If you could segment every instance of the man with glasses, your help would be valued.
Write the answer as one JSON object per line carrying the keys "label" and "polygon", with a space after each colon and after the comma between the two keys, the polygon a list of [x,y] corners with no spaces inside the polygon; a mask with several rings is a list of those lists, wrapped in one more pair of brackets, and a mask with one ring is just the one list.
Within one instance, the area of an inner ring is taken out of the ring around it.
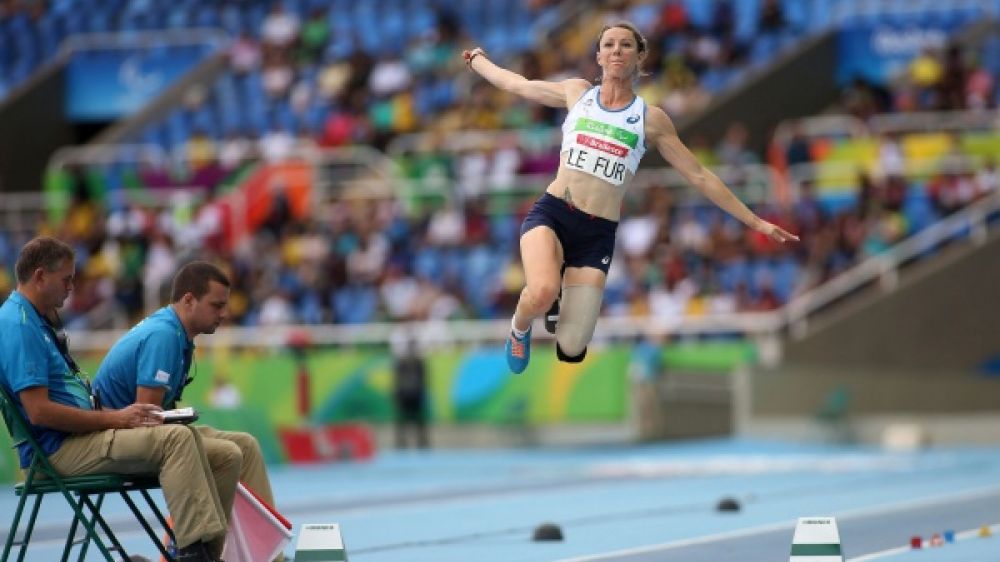
{"label": "man with glasses", "polygon": [[[162,408],[152,403],[135,403],[117,410],[96,408],[89,389],[69,353],[64,336],[60,337],[57,312],[71,292],[75,269],[74,252],[67,244],[53,238],[38,237],[25,244],[15,264],[17,287],[0,308],[0,382],[29,422],[31,432],[56,470],[66,476],[100,473],[141,474],[157,473],[173,521],[178,545],[178,559],[185,562],[209,562],[219,559],[227,530],[227,517],[218,497],[222,494],[234,494],[240,467],[238,457],[226,465],[210,466],[197,433],[182,425],[163,425],[157,414]],[[22,468],[29,467],[33,455],[27,443],[17,444]]]}

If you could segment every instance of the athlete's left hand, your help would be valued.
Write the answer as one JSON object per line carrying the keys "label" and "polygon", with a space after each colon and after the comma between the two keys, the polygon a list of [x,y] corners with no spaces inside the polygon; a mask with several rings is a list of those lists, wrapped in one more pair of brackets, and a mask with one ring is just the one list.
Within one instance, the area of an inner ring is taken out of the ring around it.
{"label": "athlete's left hand", "polygon": [[757,229],[760,232],[766,235],[772,240],[780,243],[784,243],[790,241],[799,241],[799,237],[794,235],[778,226],[762,220]]}

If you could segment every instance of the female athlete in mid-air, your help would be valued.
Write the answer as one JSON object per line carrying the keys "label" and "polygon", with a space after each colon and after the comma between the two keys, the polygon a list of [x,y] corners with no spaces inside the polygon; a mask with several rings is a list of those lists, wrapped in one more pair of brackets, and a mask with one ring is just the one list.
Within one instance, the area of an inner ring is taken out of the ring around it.
{"label": "female athlete in mid-air", "polygon": [[799,240],[796,236],[754,215],[713,173],[701,165],[679,138],[670,118],[659,107],[650,106],[634,93],[633,86],[648,51],[645,39],[632,23],[622,22],[604,28],[599,35],[596,58],[603,74],[597,87],[582,78],[554,82],[531,80],[493,64],[480,47],[462,52],[468,67],[502,90],[545,105],[570,110],[562,127],[561,161],[556,177],[530,211],[521,227],[520,247],[526,282],[518,302],[506,344],[506,358],[511,371],[521,373],[529,364],[532,321],[558,303],[558,320],[555,330],[557,355],[561,361],[581,362],[595,329],[614,246],[625,188],[635,173],[647,146],[654,146],[663,157],[710,200],[746,225],[778,242]]}

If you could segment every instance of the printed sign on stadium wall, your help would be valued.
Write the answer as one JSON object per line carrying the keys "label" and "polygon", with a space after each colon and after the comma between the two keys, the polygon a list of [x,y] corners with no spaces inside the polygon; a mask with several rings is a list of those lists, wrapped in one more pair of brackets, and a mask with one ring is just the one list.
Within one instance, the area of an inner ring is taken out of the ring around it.
{"label": "printed sign on stadium wall", "polygon": [[183,45],[179,46],[139,48],[108,48],[83,50],[75,53],[67,65],[65,100],[67,116],[73,121],[81,122],[114,120],[132,114],[156,98],[176,80],[192,69],[214,49],[208,45]]}
{"label": "printed sign on stadium wall", "polygon": [[947,46],[949,38],[966,23],[962,18],[943,19],[930,17],[908,22],[855,23],[847,25],[840,30],[838,38],[838,58],[837,79],[839,84],[846,85],[858,77],[874,83],[884,85],[906,70],[910,62],[925,49],[940,51]]}

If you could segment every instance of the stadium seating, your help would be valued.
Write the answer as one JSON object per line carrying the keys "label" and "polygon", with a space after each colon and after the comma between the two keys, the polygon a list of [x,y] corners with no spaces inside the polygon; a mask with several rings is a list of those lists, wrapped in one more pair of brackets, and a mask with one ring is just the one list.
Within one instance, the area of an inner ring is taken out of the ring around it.
{"label": "stadium seating", "polygon": [[[295,140],[331,145],[387,143],[390,137],[440,121],[457,100],[465,74],[455,56],[460,45],[479,41],[497,57],[538,49],[536,32],[555,17],[551,7],[534,13],[520,3],[443,1],[328,3],[299,0],[282,3],[304,23],[319,8],[330,35],[319,54],[285,52],[296,78],[282,95],[267,94],[269,80],[259,66],[227,69],[203,92],[197,92],[131,140],[165,147],[175,157],[157,162],[99,164],[51,171],[47,192],[70,198],[70,206],[49,206],[50,220],[79,249],[81,281],[64,316],[72,327],[119,325],[159,302],[159,290],[177,260],[205,252],[226,263],[239,280],[234,287],[234,321],[246,325],[292,322],[356,323],[429,318],[498,318],[509,314],[523,280],[516,254],[517,227],[540,181],[554,171],[558,155],[525,133],[512,146],[489,146],[485,164],[467,150],[391,151],[401,181],[433,181],[460,189],[394,199],[374,195],[367,201],[331,200],[312,207],[310,192],[272,190],[264,138],[281,130]],[[829,247],[773,248],[706,203],[673,202],[655,214],[641,203],[666,191],[656,187],[634,193],[640,204],[633,219],[657,224],[654,240],[674,240],[683,216],[694,213],[706,246],[685,248],[669,259],[658,251],[632,256],[619,248],[605,301],[608,313],[655,312],[655,302],[672,302],[693,315],[712,310],[759,310],[773,307],[905,236],[927,227],[941,216],[933,168],[908,175],[898,209],[857,197],[856,177],[824,172],[843,160],[869,162],[877,157],[877,140],[818,137],[808,149],[819,172],[814,199],[789,208],[758,205],[758,211],[792,229],[836,241]],[[761,29],[762,1],[737,0],[728,14],[723,3],[663,1],[630,4],[624,15],[642,23],[668,17],[680,5],[694,29],[732,26],[732,36],[751,46],[738,63],[699,68],[702,89],[718,91],[808,33],[845,18],[968,18],[985,8],[980,2],[909,3],[906,10],[875,11],[868,2],[781,1],[785,24],[776,31]],[[165,24],[169,28],[221,27],[235,36],[247,31],[250,49],[260,49],[269,7],[264,3],[201,3],[183,0],[165,8],[153,3],[87,0],[60,0],[32,20],[23,8],[0,19],[0,46],[40,38],[24,51],[37,64],[67,35],[104,29],[138,31]],[[403,51],[413,87],[373,96],[371,79],[355,86],[363,95],[353,101],[322,93],[332,68],[341,81],[360,65],[392,75]],[[953,137],[913,134],[899,139],[908,160],[932,161],[949,151]],[[235,226],[233,197],[250,193],[248,186],[259,184],[267,204],[250,204],[253,222]],[[956,136],[959,149],[974,156],[995,153],[996,140],[975,132]],[[650,34],[667,51],[683,52],[688,46],[685,34],[654,28]],[[993,73],[1000,62],[1000,41],[987,41],[979,60]],[[484,118],[494,126],[517,123],[517,108],[503,107],[501,115]],[[1,58],[11,50],[0,49],[0,77],[12,84],[11,68],[27,62]],[[0,235],[0,248],[16,248],[27,232]],[[241,145],[243,157],[223,163],[223,152]],[[525,121],[533,125],[555,124],[556,114]],[[462,192],[464,182],[478,179],[479,191]],[[0,257],[9,267],[14,256],[7,250]],[[0,291],[10,288],[10,277],[0,280]],[[239,226],[251,237],[232,237]]]}

